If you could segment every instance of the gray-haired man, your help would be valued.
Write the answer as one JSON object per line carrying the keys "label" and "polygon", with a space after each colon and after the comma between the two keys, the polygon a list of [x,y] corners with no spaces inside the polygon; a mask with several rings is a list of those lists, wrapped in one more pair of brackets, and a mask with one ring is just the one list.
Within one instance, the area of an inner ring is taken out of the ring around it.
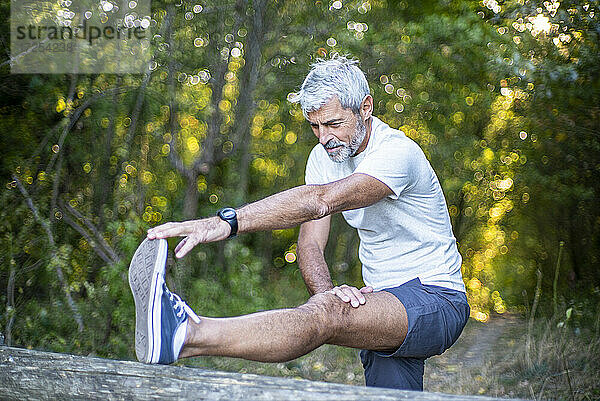
{"label": "gray-haired man", "polygon": [[[452,231],[445,201],[438,179],[420,148],[400,131],[394,130],[372,115],[373,101],[365,76],[354,61],[339,57],[314,64],[294,100],[299,103],[319,142],[311,152],[306,169],[306,185],[293,188],[237,209],[225,208],[216,217],[162,225],[149,230],[148,237],[137,250],[130,267],[130,282],[136,305],[136,352],[139,360],[150,363],[171,363],[179,358],[203,355],[231,356],[266,362],[287,361],[305,354],[326,343],[362,349],[361,354],[367,386],[422,390],[424,360],[449,348],[459,336],[470,314],[460,269],[461,260]],[[268,311],[230,318],[199,317],[176,295],[170,292],[164,283],[167,237],[184,236],[174,251],[177,257],[184,257],[196,244],[222,240],[240,233],[287,228],[299,225],[298,262],[311,297],[306,303],[295,308]],[[341,211],[347,222],[358,230],[361,242],[359,254],[366,287],[333,286],[324,256],[330,225],[330,216]]]}

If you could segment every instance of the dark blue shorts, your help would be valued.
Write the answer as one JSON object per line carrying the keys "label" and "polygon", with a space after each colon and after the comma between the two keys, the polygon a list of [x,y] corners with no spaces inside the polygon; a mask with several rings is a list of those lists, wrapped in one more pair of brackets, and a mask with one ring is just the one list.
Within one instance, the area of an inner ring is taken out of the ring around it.
{"label": "dark blue shorts", "polygon": [[408,320],[408,331],[405,339],[398,349],[387,352],[364,350],[360,352],[361,359],[365,372],[366,385],[370,386],[423,391],[424,360],[428,357],[441,354],[457,340],[467,322],[470,312],[465,293],[443,287],[430,285],[424,285],[416,278],[397,287],[389,288],[383,290],[393,294],[401,301],[406,309]]}

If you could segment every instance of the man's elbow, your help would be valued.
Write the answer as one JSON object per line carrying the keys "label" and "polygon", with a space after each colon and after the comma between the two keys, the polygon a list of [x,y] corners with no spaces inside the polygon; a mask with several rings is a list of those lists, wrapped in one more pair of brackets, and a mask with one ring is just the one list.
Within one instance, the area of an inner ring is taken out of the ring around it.
{"label": "man's elbow", "polygon": [[311,187],[312,193],[310,197],[309,208],[310,206],[310,213],[312,217],[312,220],[317,220],[327,216],[333,213],[333,208],[331,204],[326,200],[325,187],[324,185],[313,185],[309,187]]}

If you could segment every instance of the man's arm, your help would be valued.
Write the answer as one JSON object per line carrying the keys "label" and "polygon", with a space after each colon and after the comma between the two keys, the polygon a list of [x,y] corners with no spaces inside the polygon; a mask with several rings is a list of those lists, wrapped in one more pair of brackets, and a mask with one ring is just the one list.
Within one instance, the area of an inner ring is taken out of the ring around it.
{"label": "man's arm", "polygon": [[339,297],[342,301],[350,304],[355,308],[366,303],[366,299],[364,295],[373,291],[373,287],[364,287],[360,289],[346,285],[334,287],[327,264],[324,257],[324,252],[328,238],[330,226],[330,215],[320,219],[306,222],[301,225],[298,240],[298,246],[297,250],[298,262],[304,281],[311,296],[317,293],[326,292],[332,293]]}
{"label": "man's arm", "polygon": [[[365,174],[358,173],[337,181],[322,185],[304,185],[281,192],[247,205],[237,210],[238,220],[238,233],[289,228],[308,221],[320,219],[334,213],[368,206],[392,194],[392,190],[379,180]],[[175,252],[177,257],[182,257],[199,243],[212,242],[227,238],[230,232],[229,224],[216,217],[189,221],[178,223],[167,223],[149,230],[148,235],[149,239],[179,236],[186,236],[176,248]]]}
{"label": "man's arm", "polygon": [[238,210],[238,232],[247,232],[262,231],[294,227],[305,222],[322,218],[341,211],[355,209],[368,206],[392,194],[391,190],[379,180],[365,174],[358,173],[331,183],[320,185],[304,185],[274,194],[262,200],[246,205]]}
{"label": "man's arm", "polygon": [[327,243],[330,227],[331,216],[327,216],[320,219],[306,222],[301,225],[299,234],[297,251],[298,263],[301,273],[310,295],[330,290],[334,287],[331,278],[329,270],[324,257],[324,251]]}

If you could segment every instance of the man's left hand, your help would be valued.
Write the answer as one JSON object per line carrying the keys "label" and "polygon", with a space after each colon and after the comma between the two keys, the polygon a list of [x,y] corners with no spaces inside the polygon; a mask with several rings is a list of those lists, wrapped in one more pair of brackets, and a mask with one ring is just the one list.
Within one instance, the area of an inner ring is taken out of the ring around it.
{"label": "man's left hand", "polygon": [[353,287],[343,284],[325,292],[331,293],[339,297],[343,302],[350,303],[352,307],[357,308],[361,305],[365,304],[366,300],[364,294],[373,292],[373,288],[369,286],[363,287],[360,289]]}

